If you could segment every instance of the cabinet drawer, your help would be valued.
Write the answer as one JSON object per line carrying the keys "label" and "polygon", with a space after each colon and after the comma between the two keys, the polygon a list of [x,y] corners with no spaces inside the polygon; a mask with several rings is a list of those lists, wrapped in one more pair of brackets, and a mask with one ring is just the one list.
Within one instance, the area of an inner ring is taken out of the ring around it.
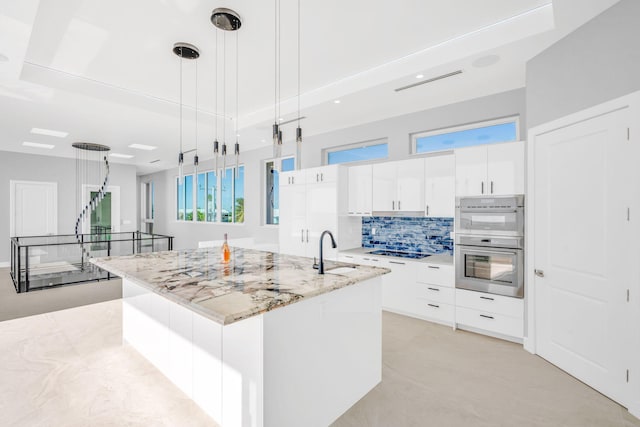
{"label": "cabinet drawer", "polygon": [[418,300],[419,316],[428,318],[446,324],[452,325],[454,321],[455,311],[455,305],[447,304],[438,301],[422,300]]}
{"label": "cabinet drawer", "polygon": [[455,277],[455,273],[453,265],[432,264],[426,263],[421,263],[418,270],[417,279],[418,282],[442,286],[454,287]]}
{"label": "cabinet drawer", "polygon": [[451,305],[455,304],[455,289],[448,287],[419,283],[414,284],[414,295],[418,298],[425,299]]}
{"label": "cabinet drawer", "polygon": [[479,292],[456,289],[456,306],[463,307],[483,311],[500,314],[513,317],[523,318],[524,308],[523,299],[509,297]]}
{"label": "cabinet drawer", "polygon": [[500,334],[518,338],[523,338],[523,316],[517,317],[506,316],[501,314],[493,313],[456,306],[455,313],[455,320],[457,324],[471,327]]}

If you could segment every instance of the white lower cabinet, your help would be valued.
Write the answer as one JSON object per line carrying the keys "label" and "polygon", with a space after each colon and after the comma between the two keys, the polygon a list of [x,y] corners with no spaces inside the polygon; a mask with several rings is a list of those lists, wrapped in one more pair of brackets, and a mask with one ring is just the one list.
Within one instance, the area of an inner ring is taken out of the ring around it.
{"label": "white lower cabinet", "polygon": [[456,311],[455,316],[457,325],[465,326],[505,336],[519,340],[523,338],[524,328],[524,303],[522,299],[471,291],[456,289]]}

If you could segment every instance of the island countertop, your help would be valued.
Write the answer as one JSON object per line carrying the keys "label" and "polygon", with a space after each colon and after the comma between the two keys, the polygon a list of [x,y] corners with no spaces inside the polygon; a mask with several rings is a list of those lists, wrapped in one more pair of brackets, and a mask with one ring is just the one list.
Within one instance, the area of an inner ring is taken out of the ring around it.
{"label": "island countertop", "polygon": [[[128,256],[95,258],[90,261],[103,269],[146,288],[221,324],[225,325],[385,274],[391,271],[384,268],[355,265],[354,269],[344,274],[329,274],[319,275],[312,265],[312,260],[308,258],[240,248],[231,248],[231,260],[226,264],[221,261],[221,250],[217,248],[157,252]],[[354,265],[325,260],[325,271],[338,267]]]}

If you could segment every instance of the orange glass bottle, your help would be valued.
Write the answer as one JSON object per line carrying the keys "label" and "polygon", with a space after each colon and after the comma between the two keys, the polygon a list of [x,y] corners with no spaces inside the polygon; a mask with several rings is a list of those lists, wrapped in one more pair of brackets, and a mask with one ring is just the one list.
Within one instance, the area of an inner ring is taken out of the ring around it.
{"label": "orange glass bottle", "polygon": [[223,263],[227,263],[230,261],[230,257],[231,253],[227,240],[227,235],[225,232],[224,237],[224,241],[222,245],[221,252],[222,250],[222,261]]}

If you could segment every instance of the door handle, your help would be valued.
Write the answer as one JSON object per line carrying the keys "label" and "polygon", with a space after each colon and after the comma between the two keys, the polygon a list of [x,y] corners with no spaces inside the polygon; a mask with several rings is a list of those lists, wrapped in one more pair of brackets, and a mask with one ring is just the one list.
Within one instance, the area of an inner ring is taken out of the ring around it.
{"label": "door handle", "polygon": [[307,228],[306,233],[306,241],[308,244],[309,240],[309,231]]}
{"label": "door handle", "polygon": [[546,276],[544,276],[544,271],[542,270],[535,269],[534,271],[535,275],[542,278]]}
{"label": "door handle", "polygon": [[484,194],[484,181],[482,181],[481,184],[481,194]]}
{"label": "door handle", "polygon": [[400,205],[401,207],[400,203],[402,202],[398,201],[398,210],[401,210],[401,208]]}
{"label": "door handle", "polygon": [[440,269],[440,267],[438,266],[427,265],[429,266],[426,266],[430,269]]}
{"label": "door handle", "polygon": [[291,183],[294,184],[295,182],[295,177],[291,177]]}
{"label": "door handle", "polygon": [[426,205],[426,216],[430,215],[429,214],[429,205]]}
{"label": "door handle", "polygon": [[316,181],[319,182],[319,174],[316,174]]}
{"label": "door handle", "polygon": [[301,229],[301,242],[304,243],[304,229]]}
{"label": "door handle", "polygon": [[482,296],[479,297],[482,299],[489,300],[493,301],[494,299],[494,298]]}
{"label": "door handle", "polygon": [[438,292],[440,291],[440,289],[431,287],[428,287],[427,289]]}
{"label": "door handle", "polygon": [[395,210],[395,201],[392,201],[392,210]]}
{"label": "door handle", "polygon": [[490,188],[491,194],[495,193],[494,192],[494,183],[495,182],[491,181]]}
{"label": "door handle", "polygon": [[427,305],[434,308],[439,308],[439,306],[434,304],[428,303]]}
{"label": "door handle", "polygon": [[323,173],[320,173],[320,180],[323,181]]}
{"label": "door handle", "polygon": [[494,319],[494,317],[492,316],[481,314],[480,313],[480,317],[486,318],[489,319]]}

